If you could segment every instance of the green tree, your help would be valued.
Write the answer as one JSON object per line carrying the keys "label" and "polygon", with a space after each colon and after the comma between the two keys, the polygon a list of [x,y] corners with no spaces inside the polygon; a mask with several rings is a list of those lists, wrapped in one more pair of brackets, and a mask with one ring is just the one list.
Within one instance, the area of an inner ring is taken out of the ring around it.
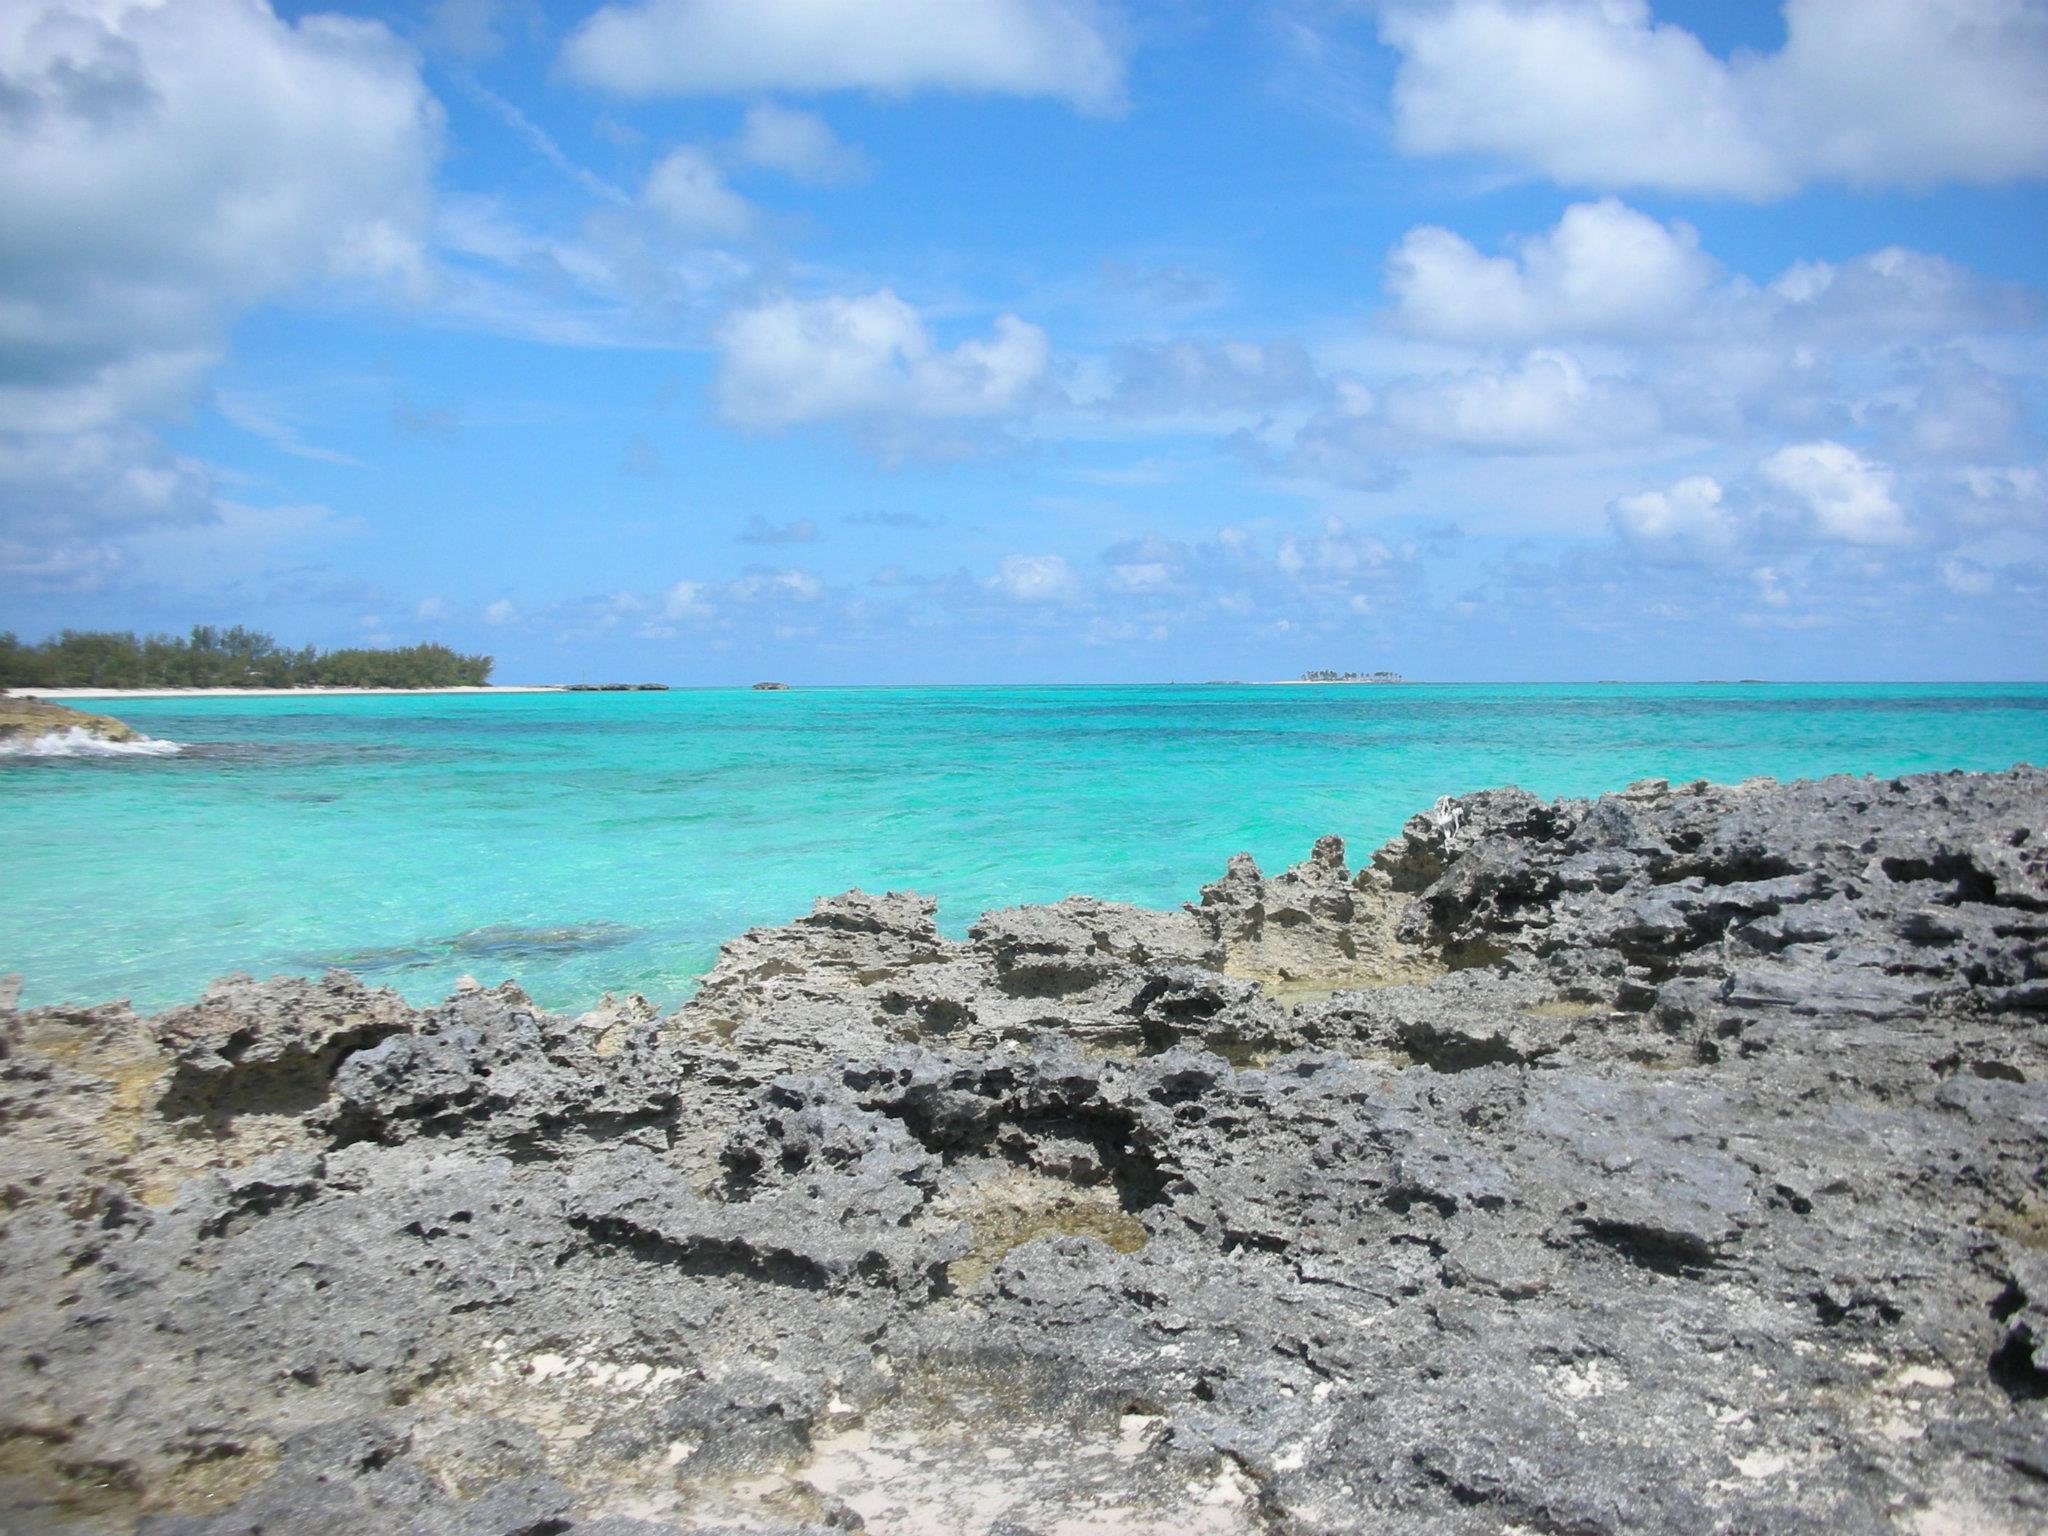
{"label": "green tree", "polygon": [[346,648],[324,653],[314,647],[284,648],[270,635],[238,625],[225,629],[197,624],[186,637],[67,630],[39,643],[26,643],[10,632],[0,633],[0,687],[272,687],[339,686],[382,688],[482,686],[487,684],[494,660],[486,655],[464,655],[438,643],[394,648]]}

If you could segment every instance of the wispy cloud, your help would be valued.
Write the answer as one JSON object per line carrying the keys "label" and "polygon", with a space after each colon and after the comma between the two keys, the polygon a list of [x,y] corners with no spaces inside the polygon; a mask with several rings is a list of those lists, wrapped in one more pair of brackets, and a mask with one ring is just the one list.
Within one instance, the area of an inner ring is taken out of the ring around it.
{"label": "wispy cloud", "polygon": [[619,207],[630,207],[635,201],[631,193],[572,159],[549,133],[532,120],[520,107],[465,72],[458,72],[454,77],[464,91],[496,114],[528,143],[540,157],[595,198]]}
{"label": "wispy cloud", "polygon": [[216,392],[213,402],[223,417],[240,429],[268,442],[286,454],[311,461],[360,468],[363,461],[346,453],[306,442],[296,427],[250,397],[228,392]]}

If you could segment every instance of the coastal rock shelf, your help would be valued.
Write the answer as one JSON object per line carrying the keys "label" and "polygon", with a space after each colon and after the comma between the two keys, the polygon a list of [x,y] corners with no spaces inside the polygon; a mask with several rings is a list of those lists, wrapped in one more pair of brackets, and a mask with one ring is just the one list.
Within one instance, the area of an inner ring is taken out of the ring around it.
{"label": "coastal rock shelf", "polygon": [[146,1019],[123,1007],[1,1009],[0,1528],[196,1536],[407,1531],[467,1536],[652,1536],[671,1531],[969,1533],[2026,1532],[2048,1520],[2048,772],[1667,787],[1548,804],[1510,789],[1439,802],[1354,873],[1335,838],[1272,878],[1241,857],[1181,913],[1079,899],[988,914],[956,943],[917,896],[848,894],[729,943],[692,1000],[669,1016],[630,996],[572,1018],[541,1013],[510,983],[421,1011],[348,978],[221,981],[198,1004]]}

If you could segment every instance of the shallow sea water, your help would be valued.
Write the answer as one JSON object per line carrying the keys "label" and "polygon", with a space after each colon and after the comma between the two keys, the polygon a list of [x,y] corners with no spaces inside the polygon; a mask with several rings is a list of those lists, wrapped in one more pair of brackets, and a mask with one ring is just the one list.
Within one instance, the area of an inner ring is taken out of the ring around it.
{"label": "shallow sea water", "polygon": [[1357,861],[1439,796],[1513,782],[1545,796],[1598,793],[1650,775],[1678,780],[1994,768],[2048,760],[2048,685],[1478,685],[1383,687],[1181,687],[678,691],[656,694],[177,699],[90,703],[186,748],[173,757],[0,758],[0,971],[23,971],[28,1004],[127,997],[151,1009],[190,999],[229,970],[312,972],[341,963],[418,1001],[438,1000],[463,973],[489,983],[513,976],[546,1007],[581,1007],[606,990],[639,990],[665,1006],[683,997],[729,935],[802,914],[814,897],[854,887],[916,890],[939,898],[941,927],[957,935],[984,909],[1081,892],[1161,907],[1189,900],[1241,848],[1270,870],[1303,857],[1317,834],[1342,833]]}

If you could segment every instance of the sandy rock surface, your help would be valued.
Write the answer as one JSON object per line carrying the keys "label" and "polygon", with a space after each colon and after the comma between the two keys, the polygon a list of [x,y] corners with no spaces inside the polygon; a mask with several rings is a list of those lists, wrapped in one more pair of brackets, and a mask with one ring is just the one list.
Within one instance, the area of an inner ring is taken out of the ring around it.
{"label": "sandy rock surface", "polygon": [[956,943],[918,896],[849,894],[730,943],[692,1001],[667,1017],[629,996],[572,1018],[544,1014],[508,983],[420,1011],[348,978],[221,982],[194,1006],[143,1019],[120,1005],[19,1011],[0,986],[0,1528],[220,1536],[364,1533],[963,1532],[983,1536],[1522,1532],[2025,1533],[2048,1524],[2048,773],[1666,787],[1548,805],[1509,789],[1439,803],[1355,872],[1334,838],[1272,878],[1241,857],[1181,913],[1085,900],[989,913]]}

